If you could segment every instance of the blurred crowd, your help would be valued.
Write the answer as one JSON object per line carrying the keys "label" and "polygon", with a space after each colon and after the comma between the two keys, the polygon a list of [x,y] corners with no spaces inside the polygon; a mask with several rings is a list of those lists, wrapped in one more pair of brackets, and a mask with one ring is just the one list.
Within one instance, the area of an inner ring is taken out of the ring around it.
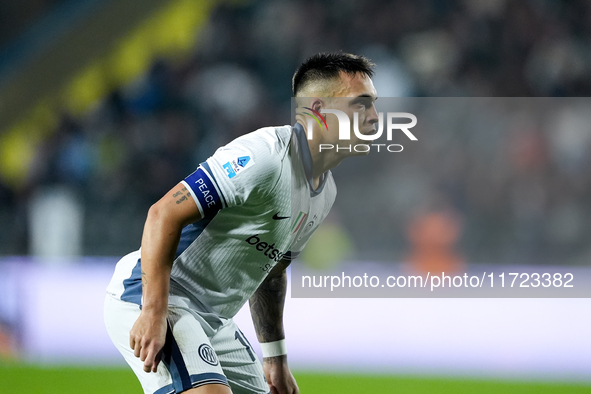
{"label": "blurred crowd", "polygon": [[[81,205],[83,216],[83,255],[120,255],[138,247],[147,208],[211,154],[217,147],[238,136],[263,126],[290,124],[291,74],[303,59],[317,52],[341,50],[368,56],[378,65],[374,83],[382,97],[473,97],[590,96],[591,89],[591,3],[583,0],[498,0],[294,1],[254,1],[218,5],[199,39],[190,60],[179,63],[157,59],[148,74],[112,93],[87,115],[78,119],[64,112],[61,123],[40,146],[24,187],[16,190],[0,182],[0,228],[12,230],[0,232],[0,255],[30,253],[30,202],[38,195],[57,187],[69,189]],[[429,145],[434,148],[413,150],[392,162],[391,177],[379,187],[393,193],[386,210],[389,219],[379,233],[390,233],[390,239],[352,233],[358,257],[403,259],[408,227],[414,219],[405,203],[427,194],[440,196],[424,206],[443,206],[459,218],[463,231],[459,241],[468,261],[581,264],[591,257],[588,226],[582,219],[591,211],[590,128],[582,110],[574,118],[563,111],[562,121],[554,124],[564,131],[529,123],[520,126],[518,117],[502,122],[507,128],[497,134],[482,131],[444,136],[445,130]],[[360,175],[368,166],[348,164],[344,168]],[[504,153],[494,158],[494,146]],[[374,254],[376,241],[383,251]]]}
{"label": "blurred crowd", "polygon": [[63,4],[66,0],[21,0],[19,1],[0,1],[0,51],[14,39],[26,30],[26,28],[38,18],[44,15],[56,5]]}
{"label": "blurred crowd", "polygon": [[392,142],[404,145],[404,152],[392,154],[375,153],[359,160],[345,162],[334,172],[340,192],[336,204],[344,214],[339,218],[353,234],[353,240],[364,240],[363,257],[385,261],[391,255],[397,261],[405,259],[411,246],[432,251],[444,246],[451,252],[460,251],[467,263],[553,264],[577,265],[588,264],[591,258],[591,223],[586,219],[591,213],[591,115],[588,110],[591,105],[591,98],[580,97],[566,98],[497,98],[421,97],[401,99],[380,98],[377,108],[401,108],[416,115],[419,122],[413,130],[419,141],[410,141],[401,132]]}

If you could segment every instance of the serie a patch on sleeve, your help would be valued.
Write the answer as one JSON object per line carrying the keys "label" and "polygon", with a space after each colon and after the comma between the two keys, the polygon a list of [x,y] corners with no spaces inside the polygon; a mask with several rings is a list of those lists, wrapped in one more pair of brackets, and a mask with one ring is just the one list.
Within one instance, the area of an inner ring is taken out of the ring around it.
{"label": "serie a patch on sleeve", "polygon": [[254,164],[254,161],[251,156],[245,155],[246,156],[241,156],[229,161],[222,165],[222,166],[226,173],[229,179],[231,179],[238,175],[242,171]]}
{"label": "serie a patch on sleeve", "polygon": [[210,217],[216,214],[219,210],[223,208],[222,198],[213,178],[200,166],[196,171],[184,179],[183,183],[187,186],[196,202],[203,217]]}

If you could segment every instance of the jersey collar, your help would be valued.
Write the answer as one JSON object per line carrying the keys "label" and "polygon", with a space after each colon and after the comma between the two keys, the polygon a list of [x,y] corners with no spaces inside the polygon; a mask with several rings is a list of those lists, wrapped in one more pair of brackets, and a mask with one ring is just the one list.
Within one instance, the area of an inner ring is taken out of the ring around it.
{"label": "jersey collar", "polygon": [[320,176],[318,188],[314,189],[313,184],[313,178],[312,159],[305,131],[303,127],[300,123],[296,123],[293,128],[297,143],[300,149],[298,149],[300,158],[303,165],[304,171],[310,190],[311,196],[315,196],[321,193],[325,185],[328,173],[328,171],[324,173]]}

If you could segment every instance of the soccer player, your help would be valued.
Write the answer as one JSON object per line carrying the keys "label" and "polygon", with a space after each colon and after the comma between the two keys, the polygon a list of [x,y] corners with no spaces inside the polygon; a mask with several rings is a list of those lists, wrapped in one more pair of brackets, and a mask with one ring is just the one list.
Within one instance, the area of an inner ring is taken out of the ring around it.
{"label": "soccer player", "polygon": [[[240,137],[221,148],[150,208],[145,225],[140,249],[120,259],[107,290],[105,305],[105,321],[110,337],[138,377],[146,393],[176,393],[215,394],[266,393],[291,394],[300,392],[288,366],[282,317],[286,290],[286,268],[327,215],[337,192],[330,170],[349,155],[360,153],[343,150],[319,151],[320,144],[338,144],[338,121],[334,114],[326,116],[326,123],[307,122],[310,111],[318,113],[323,109],[338,109],[348,114],[359,113],[359,125],[361,133],[371,133],[378,119],[374,104],[376,91],[371,80],[373,64],[366,58],[344,53],[316,55],[304,62],[293,76],[293,91],[297,103],[296,126],[266,127]],[[232,319],[248,299],[263,356],[263,367],[259,362],[251,346]]]}

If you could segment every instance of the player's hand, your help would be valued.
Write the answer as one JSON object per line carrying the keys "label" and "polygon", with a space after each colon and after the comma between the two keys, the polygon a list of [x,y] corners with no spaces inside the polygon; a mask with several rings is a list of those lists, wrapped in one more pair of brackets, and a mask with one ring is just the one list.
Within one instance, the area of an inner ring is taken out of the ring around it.
{"label": "player's hand", "polygon": [[157,372],[157,367],[160,361],[161,351],[165,343],[167,326],[166,316],[155,315],[142,310],[139,317],[133,326],[130,332],[130,348],[134,351],[134,355],[144,362],[144,372]]}
{"label": "player's hand", "polygon": [[265,375],[271,394],[299,394],[299,389],[295,380],[287,364],[287,356],[278,356],[274,357],[264,358],[263,363],[263,368]]}

